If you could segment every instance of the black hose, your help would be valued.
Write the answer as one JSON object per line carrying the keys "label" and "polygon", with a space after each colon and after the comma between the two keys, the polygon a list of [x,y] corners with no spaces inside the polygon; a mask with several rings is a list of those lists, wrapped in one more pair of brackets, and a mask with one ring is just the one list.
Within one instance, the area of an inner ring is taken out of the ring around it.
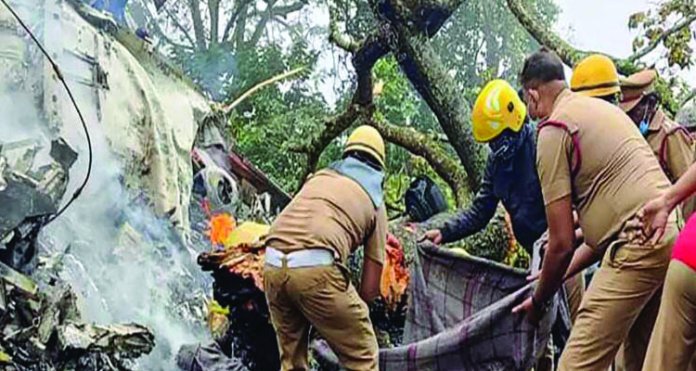
{"label": "black hose", "polygon": [[77,113],[83,128],[87,142],[88,148],[88,163],[87,172],[81,185],[76,190],[66,204],[55,213],[44,225],[48,224],[60,216],[79,196],[84,189],[90,177],[92,168],[93,158],[92,144],[90,135],[84,118],[69,87],[68,86],[58,66],[40,42],[11,6],[4,0],[0,0],[31,38],[51,65],[56,75],[64,87],[69,97],[71,102]]}

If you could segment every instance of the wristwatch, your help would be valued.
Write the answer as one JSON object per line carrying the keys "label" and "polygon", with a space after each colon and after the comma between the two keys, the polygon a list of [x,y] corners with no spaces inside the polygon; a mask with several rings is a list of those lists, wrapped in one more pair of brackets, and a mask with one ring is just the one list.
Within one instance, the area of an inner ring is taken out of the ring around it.
{"label": "wristwatch", "polygon": [[534,293],[533,293],[531,297],[532,300],[532,304],[535,309],[536,310],[542,313],[546,312],[551,304],[552,299],[545,300],[540,302],[536,299]]}

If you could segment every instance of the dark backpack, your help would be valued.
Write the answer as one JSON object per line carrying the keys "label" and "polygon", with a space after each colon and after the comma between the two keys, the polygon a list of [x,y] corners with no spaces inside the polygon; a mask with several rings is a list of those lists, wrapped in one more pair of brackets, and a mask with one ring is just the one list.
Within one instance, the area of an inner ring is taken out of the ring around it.
{"label": "dark backpack", "polygon": [[435,184],[433,180],[426,176],[419,176],[410,185],[404,196],[406,208],[406,211],[412,220],[418,222],[422,222],[439,213],[447,210],[447,204],[443,194],[439,187]]}

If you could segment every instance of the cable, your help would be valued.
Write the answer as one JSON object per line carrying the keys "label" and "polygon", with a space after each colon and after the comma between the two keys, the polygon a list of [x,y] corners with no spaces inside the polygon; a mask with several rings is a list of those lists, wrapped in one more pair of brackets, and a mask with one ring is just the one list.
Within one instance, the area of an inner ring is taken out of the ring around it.
{"label": "cable", "polygon": [[56,75],[64,87],[69,97],[71,102],[77,113],[84,131],[88,147],[88,163],[87,172],[83,181],[73,194],[66,204],[44,223],[44,226],[48,224],[60,216],[79,196],[84,189],[91,175],[93,159],[93,155],[91,138],[84,118],[69,87],[68,86],[57,64],[29,28],[9,4],[6,0],[0,0],[31,38],[50,63]]}

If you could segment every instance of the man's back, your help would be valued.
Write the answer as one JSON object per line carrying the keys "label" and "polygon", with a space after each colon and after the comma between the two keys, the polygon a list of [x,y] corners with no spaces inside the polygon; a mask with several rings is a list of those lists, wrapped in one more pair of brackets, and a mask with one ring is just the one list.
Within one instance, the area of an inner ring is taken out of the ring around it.
{"label": "man's back", "polygon": [[[564,89],[557,98],[549,122],[558,122],[568,126],[569,131],[556,127],[545,127],[539,131],[538,146],[538,168],[544,191],[544,198],[547,205],[571,193],[580,217],[580,223],[588,243],[592,246],[598,246],[620,230],[622,225],[641,208],[644,203],[658,196],[661,190],[668,188],[669,183],[651,149],[631,120],[619,108],[601,100],[581,96]],[[569,132],[576,132],[578,151]],[[577,166],[577,173],[572,177],[573,168]]]}
{"label": "man's back", "polygon": [[[357,182],[332,170],[322,170],[309,179],[292,201],[282,212],[273,224],[266,240],[266,244],[287,253],[308,248],[320,248],[332,250],[339,256],[341,261],[345,261],[354,248],[361,244],[372,235],[378,222],[383,230],[382,239],[386,237],[386,215],[383,205],[377,210],[367,193]],[[367,243],[365,253],[376,261],[382,262],[384,253],[376,248],[376,244]],[[383,248],[384,240],[379,245]]]}

